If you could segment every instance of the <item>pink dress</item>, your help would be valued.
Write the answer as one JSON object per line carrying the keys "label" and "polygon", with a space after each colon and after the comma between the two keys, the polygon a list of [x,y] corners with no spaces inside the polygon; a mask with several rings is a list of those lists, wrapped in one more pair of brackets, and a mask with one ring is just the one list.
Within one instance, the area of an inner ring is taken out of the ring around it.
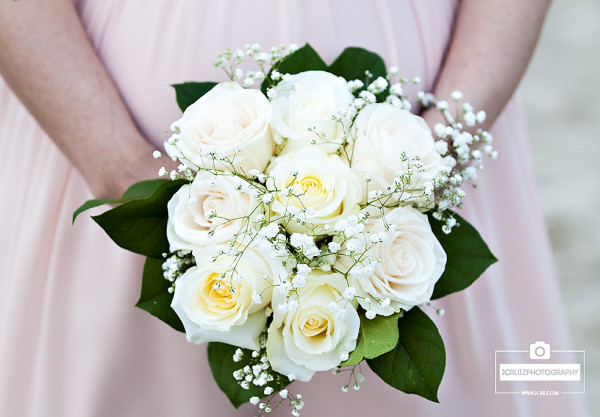
{"label": "pink dress", "polygon": [[[134,306],[139,292],[142,259],[116,247],[86,214],[71,226],[71,213],[92,195],[79,175],[0,79],[1,192],[0,227],[2,238],[0,259],[0,416],[253,416],[257,411],[250,405],[235,411],[213,382],[205,357],[205,347],[188,343],[183,336]],[[568,335],[543,222],[535,195],[522,118],[517,104],[513,99],[492,129],[500,159],[488,163],[476,190],[471,190],[464,215],[476,225],[500,261],[468,290],[435,303],[447,311],[445,317],[433,317],[446,342],[448,367],[439,392],[440,404],[404,394],[384,384],[364,366],[366,379],[359,392],[341,393],[345,378],[324,373],[309,383],[292,385],[292,391],[302,393],[306,402],[303,416],[391,415],[498,416],[585,416],[582,397],[564,395],[552,398],[494,394],[494,350],[526,349],[533,341],[542,340],[557,348],[569,349]],[[223,80],[223,75],[210,66],[216,54],[227,46],[237,48],[256,41],[267,47],[281,44],[309,42],[329,62],[347,46],[355,45],[374,50],[408,77],[421,76],[427,88],[432,87],[450,36],[456,1],[422,0],[375,0],[371,1],[323,0],[256,1],[80,0],[79,11],[90,38],[140,128],[153,144],[160,147],[170,122],[180,116],[170,84],[191,80]],[[286,415],[289,410],[277,410],[276,415]]]}

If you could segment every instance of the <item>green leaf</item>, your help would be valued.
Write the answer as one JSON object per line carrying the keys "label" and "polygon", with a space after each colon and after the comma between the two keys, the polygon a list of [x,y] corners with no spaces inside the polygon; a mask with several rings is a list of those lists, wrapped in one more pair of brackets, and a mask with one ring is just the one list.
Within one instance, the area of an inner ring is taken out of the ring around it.
{"label": "green leaf", "polygon": [[413,307],[398,320],[399,339],[396,348],[389,352],[376,358],[367,360],[369,367],[388,384],[397,389],[409,394],[416,394],[438,403],[437,392],[445,370],[446,356],[443,341],[435,325],[428,316],[417,307]]}
{"label": "green leaf", "polygon": [[135,183],[126,190],[122,197],[115,199],[89,200],[87,201],[74,212],[72,220],[73,224],[79,214],[92,208],[106,204],[121,204],[135,199],[144,198],[150,195],[164,183],[166,182],[170,182],[170,180],[160,179],[155,179],[153,180],[148,180]]}
{"label": "green leaf", "polygon": [[440,298],[451,293],[465,289],[470,285],[491,265],[497,261],[477,230],[464,219],[454,213],[459,225],[453,228],[450,234],[445,234],[442,230],[442,223],[429,214],[429,220],[434,233],[447,254],[447,262],[445,270],[434,288],[432,299]]}
{"label": "green leaf", "polygon": [[168,252],[169,246],[166,235],[167,217],[168,219],[167,203],[173,195],[187,181],[183,180],[171,181],[167,180],[160,184],[152,194],[144,198],[134,199],[97,216],[92,217],[105,231],[117,245],[123,248],[150,257],[161,258],[163,252]]}
{"label": "green leaf", "polygon": [[184,327],[181,321],[175,312],[170,306],[173,296],[168,290],[172,284],[163,277],[162,265],[164,260],[155,258],[148,257],[145,262],[143,272],[141,294],[136,306],[148,312],[163,321],[176,330],[184,332]]}
{"label": "green leaf", "polygon": [[365,317],[364,312],[360,313],[360,332],[355,350],[351,352],[349,358],[339,366],[352,366],[357,365],[364,359],[372,359],[390,351],[395,348],[398,342],[398,319],[401,315],[401,313],[394,314],[390,316],[376,316],[374,319],[370,320]]}
{"label": "green leaf", "polygon": [[173,182],[171,180],[165,179],[154,179],[142,181],[135,183],[128,188],[123,195],[122,198],[131,199],[136,199],[145,198],[153,194],[157,190],[164,184]]}
{"label": "green leaf", "polygon": [[180,84],[173,84],[172,86],[175,90],[177,103],[181,110],[184,111],[192,104],[214,87],[218,83],[214,82],[185,82]]}
{"label": "green leaf", "polygon": [[305,44],[305,45],[289,55],[280,60],[276,67],[278,71],[283,74],[287,73],[291,74],[295,74],[306,71],[313,70],[320,70],[327,71],[327,66],[320,56],[318,54],[309,44]]}
{"label": "green leaf", "polygon": [[265,94],[268,86],[274,83],[270,76],[270,75],[273,70],[277,70],[282,74],[295,74],[306,71],[317,70],[327,71],[327,66],[320,56],[318,54],[309,44],[306,44],[294,52],[283,58],[274,65],[269,72],[268,76],[266,77],[261,86],[261,91]]}
{"label": "green leaf", "polygon": [[350,47],[345,49],[339,57],[330,65],[328,70],[334,74],[344,77],[347,81],[358,79],[362,81],[366,81],[365,71],[369,71],[373,76],[372,81],[380,76],[385,78],[387,73],[385,64],[382,58],[378,55],[362,48],[354,47]]}
{"label": "green leaf", "polygon": [[[242,349],[243,355],[241,362],[234,362],[233,357],[235,352],[238,347],[218,342],[210,342],[208,345],[208,360],[214,378],[220,389],[224,392],[231,402],[236,408],[249,401],[252,396],[262,398],[265,396],[264,391],[265,386],[259,387],[251,383],[248,390],[242,388],[237,380],[233,377],[233,373],[247,365],[251,366],[256,363],[259,363],[259,358],[252,358],[250,350]],[[288,378],[271,370],[271,373],[276,376],[274,380],[268,383],[276,392],[282,389],[290,383]]]}

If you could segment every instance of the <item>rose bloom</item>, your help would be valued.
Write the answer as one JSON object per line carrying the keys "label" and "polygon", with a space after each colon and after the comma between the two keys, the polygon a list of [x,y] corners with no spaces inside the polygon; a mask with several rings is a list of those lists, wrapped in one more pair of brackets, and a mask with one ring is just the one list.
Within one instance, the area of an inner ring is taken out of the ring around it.
{"label": "rose bloom", "polygon": [[[217,85],[185,110],[181,119],[173,124],[180,130],[164,145],[170,157],[177,157],[185,165],[195,170],[199,167],[230,171],[232,170],[231,164],[219,160],[219,156],[225,156],[231,160],[237,172],[247,172],[252,169],[263,170],[273,154],[274,146],[269,126],[272,114],[271,106],[267,99],[258,89],[245,89],[236,82],[226,82]],[[216,152],[216,161],[207,152]],[[178,141],[172,145],[173,138]]]}
{"label": "rose bloom", "polygon": [[[267,318],[265,310],[270,304],[272,293],[272,284],[280,282],[288,276],[280,261],[269,259],[253,248],[247,247],[235,268],[235,272],[230,272],[234,258],[222,255],[214,262],[207,262],[207,256],[196,257],[199,266],[191,268],[177,279],[171,306],[175,311],[183,323],[188,341],[198,344],[215,341],[255,350],[259,350],[259,336],[265,328]],[[252,293],[261,294],[262,301],[259,305],[253,301]],[[224,272],[226,277],[220,277]]]}
{"label": "rose bloom", "polygon": [[[367,252],[367,257],[371,259],[381,258],[371,274],[354,274],[350,270],[351,285],[356,288],[359,303],[367,310],[371,310],[380,315],[390,315],[402,309],[408,310],[414,306],[424,304],[430,300],[435,285],[445,269],[447,257],[441,245],[433,233],[426,215],[408,206],[402,206],[392,210],[385,215],[385,221],[390,227],[388,238],[383,242],[377,244]],[[367,223],[365,230],[373,234],[387,231],[382,218]],[[352,264],[348,256],[339,256],[340,270],[346,271]],[[381,305],[377,300],[384,300],[390,298],[390,305]],[[370,298],[370,303],[366,302],[364,297]]]}
{"label": "rose bloom", "polygon": [[[255,209],[259,205],[258,201],[247,193],[243,193],[235,186],[240,182],[237,177],[225,175],[215,175],[205,171],[199,171],[191,184],[183,185],[173,196],[168,204],[168,214],[167,235],[171,251],[182,250],[194,250],[211,245],[228,242],[248,225],[248,216],[254,211],[252,217],[259,214]],[[219,217],[212,217],[211,212],[215,212]],[[213,235],[208,235],[212,229]],[[234,219],[229,221],[223,219]]]}
{"label": "rose bloom", "polygon": [[354,304],[343,301],[338,304],[342,314],[333,314],[330,303],[343,300],[342,293],[348,287],[342,274],[314,271],[308,275],[305,287],[298,289],[298,309],[281,314],[278,308],[281,304],[286,302],[286,298],[276,290],[273,295],[273,303],[274,317],[268,331],[267,348],[267,356],[273,369],[284,375],[293,374],[298,380],[307,381],[311,379],[315,372],[329,370],[340,364],[344,356],[355,349],[360,325],[360,320]]}
{"label": "rose bloom", "polygon": [[[334,115],[347,109],[354,99],[347,86],[347,82],[343,78],[324,71],[307,71],[292,75],[289,79],[281,81],[275,88],[276,96],[272,99],[273,113],[272,128],[276,137],[288,139],[282,152],[291,152],[311,145],[311,141],[316,140],[316,145],[328,153],[336,153],[342,142],[343,130],[341,124],[332,119]],[[332,143],[326,143],[313,132],[308,131],[313,127],[316,132],[325,134],[326,141]]]}
{"label": "rose bloom", "polygon": [[[357,131],[354,143],[350,145],[348,155],[352,155],[352,167],[364,180],[366,173],[373,177],[368,186],[369,191],[378,189],[386,191],[388,187],[393,186],[395,178],[404,170],[401,155],[404,151],[409,158],[419,156],[424,172],[414,174],[411,183],[407,185],[401,199],[426,203],[422,198],[425,185],[431,182],[440,172],[443,167],[442,160],[434,145],[434,139],[428,126],[422,118],[388,103],[368,104],[356,117],[355,126]],[[364,189],[363,202],[367,201],[367,181],[362,181]]]}
{"label": "rose bloom", "polygon": [[[270,165],[268,172],[275,187],[279,190],[271,207],[272,212],[277,215],[298,213],[301,219],[314,226],[333,225],[338,220],[358,211],[361,198],[361,186],[357,175],[336,155],[328,155],[317,147],[308,147],[301,150],[280,156]],[[290,232],[305,232],[312,229],[291,219],[284,227]],[[322,228],[315,230],[315,234],[327,234]],[[306,209],[308,213],[300,213],[301,209]]]}

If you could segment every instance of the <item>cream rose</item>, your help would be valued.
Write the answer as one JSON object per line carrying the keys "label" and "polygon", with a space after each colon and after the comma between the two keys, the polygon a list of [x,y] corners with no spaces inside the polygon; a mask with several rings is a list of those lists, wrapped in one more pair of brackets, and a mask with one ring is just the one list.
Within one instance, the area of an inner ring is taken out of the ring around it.
{"label": "cream rose", "polygon": [[[218,159],[220,155],[232,160],[236,171],[247,172],[252,169],[264,170],[274,150],[274,144],[269,126],[272,115],[272,110],[267,98],[257,89],[245,89],[235,82],[219,83],[193,104],[186,109],[181,119],[173,124],[180,130],[164,145],[170,156],[179,158],[182,163],[193,169],[200,167],[231,171],[231,164]],[[217,154],[216,162],[208,155],[209,151]]]}
{"label": "cream rose", "polygon": [[222,174],[217,176],[201,170],[190,185],[183,185],[173,196],[168,204],[168,212],[167,235],[171,251],[182,250],[194,250],[211,245],[224,243],[234,238],[235,234],[240,233],[248,224],[248,216],[252,213],[252,217],[258,214],[255,209],[259,205],[258,201],[247,193],[242,193],[237,186],[239,178]]}
{"label": "cream rose", "polygon": [[[352,168],[364,179],[368,173],[372,178],[367,190],[381,190],[386,191],[388,187],[393,186],[395,178],[407,168],[401,158],[403,151],[410,159],[419,156],[423,172],[415,171],[411,183],[407,184],[400,200],[415,202],[428,203],[423,197],[424,189],[439,173],[443,166],[441,158],[435,149],[433,137],[429,128],[422,118],[404,110],[387,103],[368,105],[360,112],[355,121],[356,137],[348,152],[352,156]],[[364,190],[363,203],[367,200],[366,189],[366,182],[362,181]]]}
{"label": "cream rose", "polygon": [[[273,369],[284,375],[294,374],[296,378],[302,381],[309,381],[315,372],[329,370],[340,364],[344,356],[355,349],[360,325],[360,320],[354,305],[343,300],[342,293],[348,287],[342,274],[313,271],[307,278],[305,287],[298,289],[298,309],[281,314],[278,307],[287,301],[277,290],[273,295],[273,303],[274,317],[268,331],[267,348],[267,356]],[[331,303],[339,303],[337,314],[332,311]]]}
{"label": "cream rose", "polygon": [[[259,349],[259,336],[265,327],[267,318],[265,310],[270,304],[272,293],[272,284],[280,282],[288,276],[280,261],[269,259],[255,249],[248,247],[235,267],[235,272],[231,273],[233,258],[223,255],[214,262],[199,262],[199,266],[191,268],[177,279],[171,306],[175,311],[183,323],[188,341],[200,344],[205,342],[216,341],[255,350]],[[261,294],[261,303],[256,303],[256,294]],[[206,260],[203,256],[200,260]]]}
{"label": "cream rose", "polygon": [[[381,218],[368,223],[365,230],[372,235],[386,232],[385,223],[389,226],[389,235],[385,241],[376,245],[366,253],[368,259],[381,258],[371,274],[357,274],[350,271],[351,285],[356,288],[359,302],[366,310],[371,310],[380,315],[390,315],[401,309],[408,310],[414,306],[424,304],[430,300],[435,285],[445,269],[447,257],[441,245],[433,233],[426,215],[407,205],[392,210],[385,215],[385,222]],[[352,264],[347,257],[339,256],[340,269],[347,270]],[[368,303],[364,297],[370,298]],[[389,298],[389,305],[385,300]]]}
{"label": "cream rose", "polygon": [[[291,152],[311,145],[312,140],[316,140],[316,145],[328,153],[335,153],[342,143],[343,130],[341,124],[332,119],[334,115],[347,109],[354,99],[347,86],[346,80],[325,71],[308,71],[292,75],[286,80],[280,82],[275,88],[276,96],[272,99],[273,113],[272,127],[276,137],[287,139],[287,143],[282,152]],[[308,130],[313,128],[320,134],[324,132],[327,143]]]}
{"label": "cream rose", "polygon": [[315,147],[309,147],[295,152],[286,154],[277,158],[268,169],[269,179],[279,191],[271,205],[271,211],[277,215],[293,214],[298,216],[297,221],[291,219],[285,226],[289,232],[305,232],[313,229],[301,222],[305,222],[316,227],[315,234],[326,234],[322,226],[330,226],[340,219],[355,213],[359,210],[358,204],[361,199],[361,186],[357,175],[336,155],[328,155],[320,149]]}

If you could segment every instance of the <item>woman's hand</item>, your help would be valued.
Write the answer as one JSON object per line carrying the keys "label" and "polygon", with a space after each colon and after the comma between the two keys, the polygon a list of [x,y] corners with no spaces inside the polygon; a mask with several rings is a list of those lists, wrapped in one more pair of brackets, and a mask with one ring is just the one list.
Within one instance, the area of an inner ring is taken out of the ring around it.
{"label": "woman's hand", "polygon": [[[475,109],[486,111],[487,117],[485,122],[479,126],[486,130],[490,128],[514,92],[528,64],[538,39],[550,0],[462,0],[459,5],[456,22],[448,53],[436,84],[434,94],[438,100],[444,99],[450,101],[450,95],[453,90],[460,90]],[[436,109],[428,109],[422,115],[431,127],[444,120]]]}
{"label": "woman's hand", "polygon": [[166,159],[154,160],[151,156],[153,148],[139,132],[117,90],[91,45],[79,19],[77,12],[71,0],[46,0],[42,2],[27,0],[0,2],[0,72],[13,90],[54,142],[81,173],[97,198],[117,198],[132,183],[142,179],[155,178],[161,164],[171,162]]}

